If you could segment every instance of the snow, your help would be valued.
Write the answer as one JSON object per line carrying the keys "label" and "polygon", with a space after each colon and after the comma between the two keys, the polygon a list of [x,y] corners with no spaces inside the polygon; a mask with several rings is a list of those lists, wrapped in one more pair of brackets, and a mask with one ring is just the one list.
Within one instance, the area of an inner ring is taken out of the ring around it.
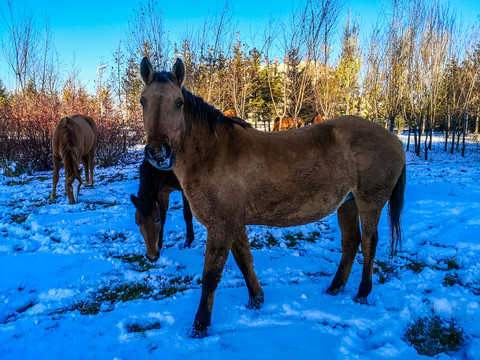
{"label": "snow", "polygon": [[[480,174],[478,145],[472,145],[468,158],[443,153],[439,143],[426,162],[407,152],[407,185],[403,221],[403,244],[400,252],[392,260],[389,256],[388,224],[383,214],[379,228],[380,241],[377,252],[373,289],[367,306],[352,301],[360,284],[362,256],[358,254],[346,290],[335,297],[325,294],[335,272],[341,256],[340,233],[335,214],[313,224],[286,229],[252,226],[248,228],[256,272],[265,292],[265,305],[259,310],[247,309],[248,293],[240,271],[230,255],[216,294],[211,326],[205,339],[193,339],[188,336],[199,301],[206,231],[200,223],[194,221],[195,239],[190,249],[183,248],[186,233],[181,206],[181,193],[172,193],[165,231],[164,248],[158,263],[143,265],[138,262],[146,249],[134,220],[134,208],[129,199],[129,195],[137,192],[140,151],[133,151],[130,159],[120,166],[96,170],[94,187],[81,187],[78,204],[69,205],[63,186],[63,171],[55,203],[48,200],[51,188],[51,172],[41,172],[15,179],[2,177],[0,185],[0,359],[130,359],[146,357],[169,359],[289,359],[299,356],[303,359],[389,359],[424,358],[403,338],[407,327],[414,320],[434,312],[444,319],[454,319],[465,335],[463,347],[456,352],[436,355],[438,359],[480,359],[480,240]],[[108,290],[134,285],[147,286],[151,291],[129,299],[107,298]],[[131,330],[134,325],[145,326],[152,325],[153,329],[137,332]],[[85,305],[97,305],[97,313],[88,312]],[[132,263],[125,260],[138,255],[137,262]]]}

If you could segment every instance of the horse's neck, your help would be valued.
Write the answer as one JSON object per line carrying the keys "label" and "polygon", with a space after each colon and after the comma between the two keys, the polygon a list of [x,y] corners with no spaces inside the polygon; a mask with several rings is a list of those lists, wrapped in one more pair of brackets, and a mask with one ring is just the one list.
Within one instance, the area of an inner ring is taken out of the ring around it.
{"label": "horse's neck", "polygon": [[174,172],[178,179],[181,186],[183,186],[184,178],[189,176],[191,174],[197,172],[196,169],[208,167],[208,166],[218,153],[218,144],[219,138],[225,130],[221,125],[217,125],[217,131],[213,132],[209,129],[207,124],[200,120],[194,120],[186,117],[186,123],[187,123],[185,135],[182,146],[177,153],[177,163],[174,169]]}

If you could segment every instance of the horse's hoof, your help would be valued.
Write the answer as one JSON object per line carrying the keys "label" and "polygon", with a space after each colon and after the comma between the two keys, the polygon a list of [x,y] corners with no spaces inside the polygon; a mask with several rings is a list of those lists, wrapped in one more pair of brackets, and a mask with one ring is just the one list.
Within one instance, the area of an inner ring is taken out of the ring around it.
{"label": "horse's hoof", "polygon": [[259,294],[255,296],[250,298],[248,303],[247,306],[248,309],[252,309],[256,310],[260,309],[264,302],[264,296],[263,294]]}
{"label": "horse's hoof", "polygon": [[355,302],[359,304],[366,305],[368,305],[368,302],[367,297],[358,296],[357,295],[354,299]]}
{"label": "horse's hoof", "polygon": [[192,338],[200,339],[206,337],[207,335],[207,326],[201,324],[195,321],[189,335]]}
{"label": "horse's hoof", "polygon": [[343,285],[338,287],[330,286],[326,291],[326,293],[330,295],[335,296],[339,294],[341,292],[343,292],[345,286]]}

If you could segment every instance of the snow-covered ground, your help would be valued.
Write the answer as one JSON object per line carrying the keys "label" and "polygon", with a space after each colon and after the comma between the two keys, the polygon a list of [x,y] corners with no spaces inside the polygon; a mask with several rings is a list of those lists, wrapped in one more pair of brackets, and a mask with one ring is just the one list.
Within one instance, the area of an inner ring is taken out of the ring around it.
{"label": "snow-covered ground", "polygon": [[443,319],[454,320],[465,336],[461,350],[436,356],[441,359],[480,359],[480,160],[478,145],[473,145],[476,154],[465,159],[436,150],[428,163],[407,153],[407,183],[403,222],[404,246],[395,258],[389,258],[388,225],[384,215],[381,219],[373,289],[367,306],[353,302],[360,281],[362,257],[359,253],[345,292],[333,297],[325,293],[336,270],[341,255],[340,234],[335,214],[310,225],[284,229],[255,226],[249,227],[256,271],[265,293],[265,305],[259,310],[246,309],[247,289],[233,258],[229,259],[216,295],[209,337],[194,340],[188,336],[199,301],[206,231],[198,222],[194,223],[196,237],[190,249],[184,249],[185,229],[179,192],[173,193],[166,226],[164,248],[159,261],[153,265],[143,261],[144,244],[134,220],[134,208],[129,199],[130,194],[137,192],[139,152],[132,154],[132,160],[121,166],[96,170],[94,188],[81,188],[79,204],[69,205],[64,191],[62,171],[55,204],[48,201],[51,185],[51,172],[0,180],[0,359],[138,359],[146,357],[164,359],[291,359],[297,356],[301,359],[400,359],[423,358],[404,338],[407,328],[416,319],[435,313]]}

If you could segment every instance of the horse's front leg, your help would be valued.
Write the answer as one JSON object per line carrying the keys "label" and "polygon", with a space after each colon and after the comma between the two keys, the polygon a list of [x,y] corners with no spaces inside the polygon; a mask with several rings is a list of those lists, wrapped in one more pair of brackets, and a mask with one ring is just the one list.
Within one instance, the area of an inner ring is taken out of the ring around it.
{"label": "horse's front leg", "polygon": [[220,228],[207,228],[208,233],[206,245],[205,259],[202,280],[202,289],[200,302],[191,333],[191,337],[202,337],[206,335],[206,328],[210,325],[214,299],[214,295],[221,278],[222,273],[226,263],[228,255],[234,239],[232,228],[228,229],[225,225]]}

